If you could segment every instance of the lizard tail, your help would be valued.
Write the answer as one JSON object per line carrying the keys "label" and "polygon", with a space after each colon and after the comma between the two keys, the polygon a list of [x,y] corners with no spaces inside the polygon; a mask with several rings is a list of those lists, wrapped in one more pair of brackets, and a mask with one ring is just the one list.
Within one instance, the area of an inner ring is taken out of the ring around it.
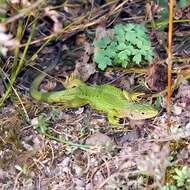
{"label": "lizard tail", "polygon": [[56,56],[53,60],[53,63],[52,63],[42,72],[34,79],[30,88],[30,95],[35,99],[38,101],[49,102],[49,103],[54,102],[61,102],[71,107],[77,107],[86,103],[86,101],[85,97],[78,97],[77,94],[80,94],[82,90],[86,89],[81,87],[86,86],[85,83],[78,79],[72,75],[71,77],[67,79],[64,85],[66,89],[67,90],[48,92],[40,92],[38,88],[45,77],[46,77],[48,72],[49,72],[56,66],[58,62],[62,51],[59,50],[57,55]]}
{"label": "lizard tail", "polygon": [[44,72],[40,74],[34,79],[34,82],[33,80],[32,84],[30,88],[30,95],[35,99],[39,101],[43,101],[43,96],[44,98],[43,94],[45,93],[39,91],[38,89],[41,83],[47,74]]}
{"label": "lizard tail", "polygon": [[54,59],[52,59],[52,63],[42,72],[36,77],[32,83],[32,84],[30,88],[30,95],[35,99],[39,101],[44,101],[46,99],[46,95],[50,94],[48,92],[46,93],[47,92],[44,93],[39,91],[38,89],[40,85],[43,80],[47,75],[47,73],[51,71],[58,63],[61,56],[62,50],[61,46],[61,42],[59,42],[57,46],[58,52],[54,57]]}

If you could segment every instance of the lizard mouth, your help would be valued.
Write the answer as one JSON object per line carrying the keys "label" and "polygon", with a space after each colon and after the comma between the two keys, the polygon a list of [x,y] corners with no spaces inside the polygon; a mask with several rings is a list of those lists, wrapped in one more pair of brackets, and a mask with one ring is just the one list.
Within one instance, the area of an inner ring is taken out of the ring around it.
{"label": "lizard mouth", "polygon": [[138,112],[137,111],[135,112],[131,112],[127,114],[128,118],[132,120],[142,120],[151,118],[155,117],[158,113],[158,111],[152,108],[151,110],[147,111],[146,110]]}

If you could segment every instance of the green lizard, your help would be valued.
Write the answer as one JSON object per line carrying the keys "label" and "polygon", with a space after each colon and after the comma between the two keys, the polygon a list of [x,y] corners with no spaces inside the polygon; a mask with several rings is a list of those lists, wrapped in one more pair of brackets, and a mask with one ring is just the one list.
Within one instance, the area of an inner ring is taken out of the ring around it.
{"label": "green lizard", "polygon": [[144,104],[132,101],[137,98],[138,94],[131,94],[126,91],[123,91],[111,85],[106,84],[102,85],[94,85],[90,86],[86,84],[82,81],[76,78],[71,76],[71,77],[67,79],[64,85],[66,89],[61,91],[47,92],[40,92],[38,89],[42,81],[45,77],[48,70],[48,72],[54,67],[50,66],[46,71],[42,73],[34,79],[30,89],[30,93],[33,98],[39,101],[47,102],[51,103],[62,102],[65,107],[72,108],[79,107],[88,104],[94,109],[107,114],[109,122],[115,125],[119,124],[119,118],[128,118],[134,120],[141,120],[151,118],[157,115],[158,111],[149,104]]}

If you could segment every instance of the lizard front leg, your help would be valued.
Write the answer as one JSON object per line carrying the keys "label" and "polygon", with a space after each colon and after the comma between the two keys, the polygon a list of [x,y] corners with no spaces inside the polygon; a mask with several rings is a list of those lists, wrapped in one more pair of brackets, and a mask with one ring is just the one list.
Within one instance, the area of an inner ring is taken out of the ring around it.
{"label": "lizard front leg", "polygon": [[71,74],[70,77],[67,77],[65,82],[64,83],[64,87],[67,89],[76,87],[80,86],[85,85],[85,83],[74,75],[75,74]]}
{"label": "lizard front leg", "polygon": [[108,120],[112,125],[121,126],[121,124],[119,122],[119,118],[114,115],[116,114],[110,113],[108,115]]}

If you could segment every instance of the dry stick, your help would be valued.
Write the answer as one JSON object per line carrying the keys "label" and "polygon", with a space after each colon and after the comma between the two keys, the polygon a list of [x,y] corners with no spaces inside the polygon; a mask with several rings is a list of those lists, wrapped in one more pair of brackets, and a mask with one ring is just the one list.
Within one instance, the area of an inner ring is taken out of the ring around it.
{"label": "dry stick", "polygon": [[169,22],[168,39],[168,62],[167,60],[168,64],[168,91],[167,89],[168,95],[168,111],[167,109],[168,115],[168,125],[170,128],[171,124],[170,120],[172,105],[171,99],[172,91],[172,51],[173,53],[172,48],[172,39],[173,23],[173,10],[174,4],[173,0],[170,0],[169,3]]}
{"label": "dry stick", "polygon": [[[94,25],[101,23],[103,21],[104,21],[110,16],[117,13],[122,7],[124,4],[128,2],[128,0],[126,0],[120,4],[112,10],[107,13],[106,15],[102,16],[101,17],[94,20],[85,24],[77,24],[79,23],[83,23],[87,17],[88,15],[89,14],[80,17],[77,19],[72,23],[67,26],[60,31],[59,32],[55,32],[48,36],[43,37],[39,39],[35,40],[31,42],[31,45],[42,42],[43,41],[48,40],[48,39],[57,37],[57,36],[73,32],[76,32],[78,30],[83,30]],[[23,47],[27,44],[22,44],[18,46],[21,47]]]}

